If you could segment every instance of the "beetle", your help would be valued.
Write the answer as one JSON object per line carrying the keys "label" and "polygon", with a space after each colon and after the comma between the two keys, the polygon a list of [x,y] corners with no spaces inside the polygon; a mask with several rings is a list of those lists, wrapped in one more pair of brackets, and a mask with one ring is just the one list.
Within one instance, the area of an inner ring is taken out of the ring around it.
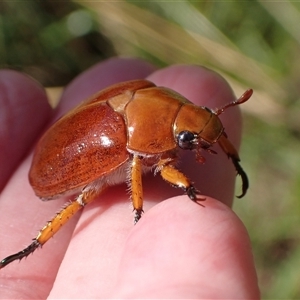
{"label": "beetle", "polygon": [[247,90],[240,98],[218,109],[214,110],[201,106],[197,106],[178,93],[165,87],[159,87],[147,80],[134,80],[113,85],[99,92],[76,107],[56,122],[46,131],[37,144],[29,173],[29,181],[36,195],[45,201],[69,194],[77,194],[77,198],[69,203],[44,226],[30,245],[22,251],[4,258],[0,263],[0,269],[4,267],[13,261],[27,256],[48,241],[72,216],[86,205],[92,202],[106,188],[126,181],[130,187],[132,204],[135,212],[134,223],[138,222],[143,212],[142,174],[153,169],[161,174],[162,178],[174,186],[182,189],[192,201],[198,201],[200,193],[186,176],[176,168],[179,149],[190,150],[194,151],[199,162],[205,161],[201,154],[201,150],[205,150],[211,153],[215,153],[210,147],[217,142],[223,151],[228,155],[242,181],[242,193],[239,198],[245,195],[249,185],[247,176],[239,163],[240,159],[236,150],[227,137],[222,124],[218,116],[228,108],[243,103],[249,99],[253,93],[252,89]]}

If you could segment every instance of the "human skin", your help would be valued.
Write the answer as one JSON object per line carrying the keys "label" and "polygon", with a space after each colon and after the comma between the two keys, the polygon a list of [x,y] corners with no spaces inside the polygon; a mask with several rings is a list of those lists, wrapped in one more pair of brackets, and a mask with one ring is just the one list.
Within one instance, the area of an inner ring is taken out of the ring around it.
{"label": "human skin", "polygon": [[[217,151],[217,155],[202,153],[207,158],[204,165],[197,163],[191,151],[185,151],[178,167],[187,174],[207,199],[199,204],[192,201],[179,189],[172,188],[157,175],[149,174],[143,178],[144,196],[144,213],[140,221],[133,227],[133,214],[129,204],[129,197],[125,184],[109,188],[96,200],[71,219],[65,227],[41,248],[19,263],[14,262],[0,270],[0,299],[132,298],[205,299],[259,299],[259,292],[249,237],[243,224],[230,208],[234,197],[235,171],[231,162],[217,145],[212,148]],[[0,117],[1,168],[6,170],[0,174],[0,183],[3,187],[0,197],[0,259],[21,250],[30,243],[40,229],[71,197],[45,202],[39,201],[29,184],[27,176],[32,156],[26,154],[49,124],[85,98],[109,85],[126,80],[146,78],[159,85],[174,89],[194,103],[212,108],[220,107],[236,98],[224,79],[214,72],[198,66],[173,66],[155,71],[154,67],[142,60],[114,58],[96,65],[76,78],[64,91],[59,106],[52,112],[43,89],[35,82],[22,74],[4,70],[0,72],[0,99],[6,99]],[[221,118],[230,140],[238,148],[241,135],[241,116],[238,106],[225,111]],[[241,185],[240,178],[237,184]]]}

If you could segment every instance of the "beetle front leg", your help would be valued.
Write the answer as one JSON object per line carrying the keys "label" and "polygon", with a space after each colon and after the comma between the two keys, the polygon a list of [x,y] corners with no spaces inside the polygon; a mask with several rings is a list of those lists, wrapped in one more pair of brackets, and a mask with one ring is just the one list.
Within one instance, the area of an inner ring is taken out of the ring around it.
{"label": "beetle front leg", "polygon": [[131,190],[131,195],[133,207],[135,212],[134,223],[135,225],[139,220],[143,212],[143,197],[142,176],[142,164],[140,158],[136,155],[134,155],[133,158],[131,166],[130,178]]}
{"label": "beetle front leg", "polygon": [[246,193],[249,187],[249,183],[247,175],[239,163],[240,159],[236,149],[234,147],[231,143],[227,138],[225,133],[223,133],[220,137],[218,141],[219,144],[222,149],[227,155],[231,160],[237,172],[237,174],[241,176],[242,182],[242,194],[236,197],[241,198],[246,194]]}
{"label": "beetle front leg", "polygon": [[194,186],[188,178],[188,177],[173,166],[169,161],[167,164],[165,160],[161,160],[158,164],[158,168],[163,179],[170,183],[170,184],[179,188],[183,189],[188,196],[192,201],[203,200],[205,200],[205,198],[200,198],[196,196],[200,194],[200,192]]}
{"label": "beetle front leg", "polygon": [[[25,257],[34,252],[38,248],[45,244],[48,240],[56,234],[62,226],[66,224],[71,218],[75,214],[86,205],[94,200],[99,193],[99,191],[89,190],[88,191],[84,191],[78,196],[76,200],[72,202],[67,205],[59,212],[41,229],[37,236],[30,245],[21,251],[7,257],[0,261],[0,269],[4,268],[8,264],[16,260],[20,260]],[[103,191],[104,187],[100,190]]]}

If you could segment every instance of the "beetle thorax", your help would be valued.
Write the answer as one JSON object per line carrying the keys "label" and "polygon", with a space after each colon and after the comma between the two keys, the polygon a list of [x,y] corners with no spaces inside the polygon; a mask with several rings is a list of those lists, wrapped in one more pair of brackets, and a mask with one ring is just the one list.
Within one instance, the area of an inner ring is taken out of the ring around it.
{"label": "beetle thorax", "polygon": [[178,146],[177,145],[173,135],[173,127],[174,121],[180,108],[187,100],[178,94],[165,88],[151,88],[151,87],[136,91],[130,100],[124,107],[124,117],[127,127],[127,151],[132,152],[139,153],[144,156],[161,154],[174,149]]}

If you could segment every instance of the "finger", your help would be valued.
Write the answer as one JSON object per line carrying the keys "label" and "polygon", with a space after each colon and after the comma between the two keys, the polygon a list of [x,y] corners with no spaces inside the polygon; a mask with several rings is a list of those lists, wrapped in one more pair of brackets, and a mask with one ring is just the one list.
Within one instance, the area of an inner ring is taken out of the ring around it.
{"label": "finger", "polygon": [[[10,180],[4,192],[1,196],[1,200],[0,235],[3,241],[7,241],[5,247],[1,247],[1,258],[8,255],[19,251],[21,246],[28,245],[31,238],[35,236],[37,232],[61,207],[64,199],[46,202],[41,202],[35,197],[31,188],[28,183],[27,176],[31,159],[28,157],[18,169]],[[67,247],[78,217],[77,215],[51,241],[44,246],[42,251],[37,251],[24,262],[11,264],[1,271],[0,276],[3,277],[1,283],[8,288],[2,294],[6,293],[10,298],[17,298],[26,295],[30,298],[40,297],[45,298],[48,294],[51,288],[59,266]],[[65,109],[75,105],[76,102],[84,99],[75,98],[76,96],[88,92],[89,95],[102,88],[101,83],[103,81],[92,79],[108,77],[105,84],[110,84],[115,83],[114,76],[119,79],[127,80],[134,79],[150,72],[154,69],[148,64],[138,60],[122,59],[113,59],[97,66],[83,74],[79,80],[75,80],[67,89],[63,96],[62,103],[58,109],[58,114],[63,113]],[[15,280],[15,276],[22,279],[21,283]],[[92,88],[91,80],[96,86]],[[86,83],[89,89],[84,89]],[[33,284],[36,288],[32,289]],[[90,76],[90,71],[93,76]]]}
{"label": "finger", "polygon": [[150,210],[132,230],[126,242],[120,262],[120,268],[115,289],[111,298],[126,299],[141,298],[166,299],[259,299],[259,292],[249,239],[246,231],[242,223],[228,207],[214,199],[208,198],[204,207],[197,205],[185,197],[181,196],[164,201]]}
{"label": "finger", "polygon": [[[134,230],[125,247],[125,252],[121,259],[121,271],[119,275],[120,292],[113,295],[117,297],[180,298],[259,298],[256,275],[251,253],[250,243],[245,230],[240,221],[237,220],[231,211],[225,208],[217,209],[220,204],[208,200],[203,207],[192,208],[193,202],[184,203],[181,198],[172,205],[167,201],[155,207],[149,211]],[[149,79],[160,85],[167,86],[179,92],[195,103],[213,108],[218,107],[233,100],[234,96],[227,83],[215,73],[205,69],[199,72],[199,67],[174,66],[166,70],[160,70],[151,75]],[[217,195],[226,203],[231,203],[234,171],[220,172],[226,164],[226,155],[221,161],[215,160],[211,168],[204,169],[202,177],[198,177],[209,193]],[[227,132],[234,144],[238,147],[241,133],[240,127],[241,121],[239,110],[235,108],[225,113],[222,120]],[[190,157],[190,164],[185,161],[188,172],[191,166],[195,171],[194,162]],[[135,231],[139,226],[143,228],[137,237]],[[224,266],[221,270],[215,267],[214,263]],[[183,205],[187,205],[193,209],[186,214],[187,208]],[[193,213],[198,210],[202,214],[197,216]],[[148,220],[148,228],[144,228],[145,221]],[[212,283],[213,278],[219,279]],[[195,265],[200,267],[195,271]],[[221,187],[218,182],[222,183]]]}
{"label": "finger", "polygon": [[0,145],[1,149],[0,162],[1,169],[0,176],[0,191],[2,190],[13,171],[30,148],[36,137],[42,129],[49,118],[51,114],[52,110],[47,100],[46,94],[43,88],[36,82],[24,74],[19,73],[11,70],[0,70],[0,77]]}

